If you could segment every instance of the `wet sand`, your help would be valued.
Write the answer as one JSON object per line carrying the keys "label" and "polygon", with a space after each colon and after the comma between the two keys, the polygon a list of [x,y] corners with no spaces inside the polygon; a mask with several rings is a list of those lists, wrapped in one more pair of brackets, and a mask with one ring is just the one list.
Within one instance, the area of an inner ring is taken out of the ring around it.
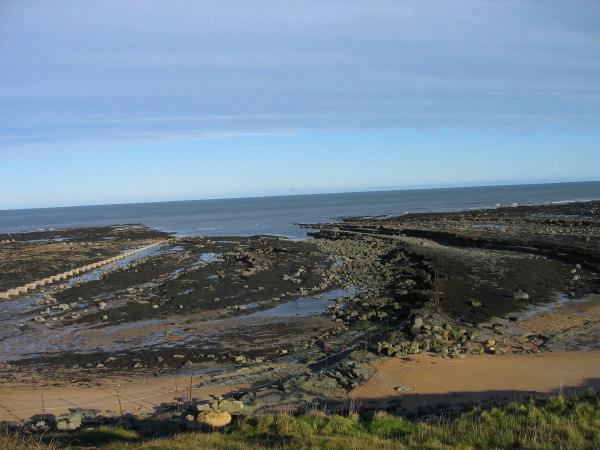
{"label": "wet sand", "polygon": [[[412,355],[413,362],[398,358],[389,358],[375,366],[376,373],[367,383],[349,392],[347,397],[363,408],[378,408],[398,399],[406,410],[416,412],[419,407],[446,403],[457,412],[466,405],[488,406],[491,402],[500,403],[522,400],[531,395],[538,396],[576,393],[591,388],[600,389],[600,350],[571,352],[549,352],[521,355],[489,355],[471,356],[461,359],[442,358],[429,354]],[[168,404],[173,404],[178,396],[189,398],[190,376],[133,376],[97,379],[89,383],[75,383],[58,386],[51,383],[27,385],[21,382],[4,384],[0,398],[0,420],[16,420],[42,415],[42,400],[46,415],[64,414],[78,407],[99,409],[103,415],[120,415],[119,393],[124,414],[154,413]],[[230,391],[229,385],[211,388],[193,389],[192,398],[210,400],[219,395],[227,396]],[[397,392],[395,387],[412,387],[413,391]],[[202,377],[194,376],[194,386]],[[234,391],[248,386],[235,385]]]}
{"label": "wet sand", "polygon": [[[376,374],[365,384],[351,391],[348,396],[359,404],[370,407],[383,406],[393,400],[401,400],[401,406],[409,410],[414,410],[421,406],[435,405],[439,403],[448,403],[459,410],[464,404],[485,404],[491,400],[497,403],[524,399],[532,394],[536,396],[545,395],[571,394],[591,388],[600,389],[600,350],[572,352],[547,352],[536,354],[498,356],[494,355],[469,356],[462,359],[447,359],[426,354],[414,355],[414,361],[407,361],[397,358],[389,358],[376,366]],[[412,391],[396,392],[395,387],[411,387]]]}
{"label": "wet sand", "polygon": [[[403,408],[412,411],[424,406],[448,403],[458,412],[463,406],[478,404],[485,406],[490,402],[501,403],[522,400],[529,396],[572,394],[589,388],[600,389],[600,349],[596,340],[595,349],[588,351],[561,351],[520,354],[510,354],[511,348],[507,347],[508,354],[467,356],[463,358],[445,358],[432,354],[410,355],[411,362],[401,358],[388,358],[375,367],[376,373],[366,384],[351,391],[349,397],[366,406],[372,407],[383,406],[393,400],[400,400]],[[540,333],[558,332],[576,328],[580,329],[581,336],[568,336],[568,342],[577,343],[583,337],[597,332],[600,319],[597,315],[600,307],[600,296],[595,295],[573,301],[563,301],[539,307],[539,312],[530,311],[520,314],[526,318],[517,322],[507,321],[505,330],[511,333],[500,337],[529,341],[530,334],[536,336]],[[396,387],[408,387],[414,390],[397,392]]]}
{"label": "wet sand", "polygon": [[[471,406],[487,406],[526,399],[530,395],[539,396],[577,393],[589,388],[600,389],[600,348],[589,351],[566,351],[497,355],[470,355],[463,358],[444,358],[432,353],[412,355],[408,358],[389,358],[374,366],[375,374],[367,383],[350,391],[347,397],[363,408],[382,408],[393,401],[399,401],[405,412],[417,412],[419,407],[444,405],[444,409],[459,412]],[[175,402],[177,397],[189,397],[190,375],[177,375],[153,376],[147,373],[138,374],[103,376],[99,372],[67,372],[51,380],[34,373],[22,375],[20,381],[3,383],[0,399],[0,420],[16,420],[42,415],[42,396],[46,414],[57,416],[78,407],[99,409],[103,415],[120,415],[117,391],[120,396],[123,412],[138,415],[145,413],[152,414]],[[523,336],[544,331],[562,331],[581,326],[584,317],[587,330],[598,328],[599,295],[580,300],[559,302],[522,313],[525,318],[516,322],[506,322],[514,337],[527,329]],[[226,395],[231,391],[229,386],[193,389],[191,398],[209,400],[220,395]],[[193,376],[193,386],[208,378],[207,374]],[[245,385],[233,385],[234,391],[249,387]],[[399,387],[409,387],[410,391],[395,391]]]}
{"label": "wet sand", "polygon": [[[121,413],[139,415],[146,413],[152,414],[165,408],[167,404],[174,405],[178,397],[189,401],[189,392],[190,376],[168,376],[162,377],[140,376],[95,379],[92,383],[71,384],[66,386],[54,386],[50,383],[30,386],[19,383],[4,383],[0,396],[0,420],[12,421],[34,417],[41,419],[43,408],[46,415],[46,419],[71,412],[77,408],[96,409],[106,416],[117,416]],[[218,396],[226,397],[230,391],[229,385],[192,390],[192,399],[211,400]],[[194,385],[204,378],[196,376],[192,379]],[[235,385],[233,390],[248,387],[241,385]],[[182,402],[180,407],[182,411],[188,404]]]}

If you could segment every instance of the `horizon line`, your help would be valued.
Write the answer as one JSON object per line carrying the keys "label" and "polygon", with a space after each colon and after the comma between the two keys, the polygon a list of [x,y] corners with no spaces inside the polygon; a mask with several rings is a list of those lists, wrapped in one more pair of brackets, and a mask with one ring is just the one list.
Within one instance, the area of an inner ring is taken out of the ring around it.
{"label": "horizon line", "polygon": [[600,179],[587,179],[585,180],[538,180],[522,181],[510,180],[494,182],[476,182],[463,184],[459,183],[452,183],[416,185],[411,185],[399,187],[387,187],[383,186],[370,188],[366,188],[359,190],[342,190],[326,192],[282,193],[274,194],[225,197],[202,198],[152,201],[129,201],[113,203],[107,203],[76,205],[50,206],[20,208],[0,209],[0,212],[32,210],[39,209],[72,208],[106,206],[147,204],[202,201],[253,199],[276,197],[309,196],[345,194],[355,194],[369,192],[385,192],[415,190],[455,189],[477,187],[513,186],[555,184],[580,183],[600,182]]}

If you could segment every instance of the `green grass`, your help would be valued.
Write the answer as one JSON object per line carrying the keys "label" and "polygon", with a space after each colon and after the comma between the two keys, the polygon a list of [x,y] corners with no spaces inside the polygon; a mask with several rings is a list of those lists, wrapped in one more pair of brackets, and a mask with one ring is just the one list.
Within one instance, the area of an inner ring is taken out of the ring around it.
{"label": "green grass", "polygon": [[145,440],[131,432],[103,427],[74,434],[56,433],[46,436],[42,440],[6,435],[0,436],[0,450],[14,450],[37,449],[43,450],[71,448],[113,450],[151,449],[156,450],[197,450],[296,449],[333,450],[344,449],[367,450],[383,449],[468,450],[492,449],[529,450],[577,450],[600,449],[600,400],[597,393],[590,391],[582,395],[570,397],[557,397],[512,404],[507,407],[473,411],[453,421],[439,420],[437,424],[407,422],[384,413],[377,413],[371,421],[363,421],[356,413],[346,417],[312,412],[296,418],[288,415],[267,415],[243,419],[222,431],[207,433],[183,433],[167,439]]}

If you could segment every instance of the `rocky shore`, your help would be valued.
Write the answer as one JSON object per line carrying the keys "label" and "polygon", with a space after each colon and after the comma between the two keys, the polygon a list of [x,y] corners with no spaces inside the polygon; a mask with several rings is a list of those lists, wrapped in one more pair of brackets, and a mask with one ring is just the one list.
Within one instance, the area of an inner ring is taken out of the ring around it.
{"label": "rocky shore", "polygon": [[[102,268],[94,275],[68,280],[0,303],[0,341],[5,357],[0,375],[2,382],[59,382],[67,386],[77,379],[129,375],[191,374],[209,370],[221,371],[194,385],[194,389],[233,385],[230,395],[210,400],[181,398],[144,416],[110,417],[99,413],[90,418],[76,410],[78,426],[127,421],[136,430],[151,422],[150,435],[201,427],[197,419],[205,411],[221,411],[230,414],[254,414],[279,410],[297,412],[317,406],[333,413],[348,409],[348,392],[369,380],[382,360],[396,357],[409,363],[414,355],[426,354],[456,360],[481,354],[502,355],[599,348],[599,313],[593,303],[579,304],[587,295],[600,292],[600,201],[568,204],[518,207],[451,213],[409,215],[391,218],[348,218],[341,223],[305,224],[312,238],[299,242],[271,236],[207,238],[178,238],[141,227],[104,227],[0,236],[0,263],[3,269],[0,285],[9,289],[15,284],[50,275],[50,270],[67,270],[160,240],[168,241],[126,262]],[[28,420],[8,425],[32,431],[45,429],[43,424]],[[399,400],[385,406],[404,415],[420,413],[404,410]],[[63,251],[54,262],[52,253],[65,244],[74,257],[72,263]],[[552,325],[542,314],[560,314],[563,322]],[[56,417],[52,427],[71,419]],[[188,411],[172,411],[184,404]],[[15,264],[15,255],[26,256]]]}

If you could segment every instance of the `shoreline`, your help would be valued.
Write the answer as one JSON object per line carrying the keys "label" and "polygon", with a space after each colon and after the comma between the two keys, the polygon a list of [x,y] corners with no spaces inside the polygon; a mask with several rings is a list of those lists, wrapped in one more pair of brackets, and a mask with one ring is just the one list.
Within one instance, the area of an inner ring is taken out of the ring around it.
{"label": "shoreline", "polygon": [[[482,355],[459,359],[440,358],[430,353],[412,356],[410,361],[398,358],[388,358],[374,365],[374,375],[366,382],[347,393],[347,406],[365,410],[393,410],[396,416],[415,417],[419,415],[466,413],[475,407],[486,408],[526,400],[530,397],[541,397],[563,395],[569,396],[589,389],[600,390],[600,349],[588,351],[570,352],[548,352],[524,355]],[[107,417],[120,417],[119,400],[124,414],[140,415],[173,413],[177,411],[176,400],[180,397],[179,410],[185,412],[189,398],[189,376],[166,375],[161,377],[138,374],[95,379],[87,385],[56,386],[51,383],[30,385],[19,383],[3,383],[4,392],[0,401],[0,421],[24,420],[42,415],[42,405],[47,420],[81,409],[97,409],[100,416]],[[192,395],[195,404],[201,400],[212,401],[217,398],[230,398],[230,385],[198,388],[195,380]],[[235,385],[234,391],[251,388],[248,384]]]}
{"label": "shoreline", "polygon": [[[392,401],[395,415],[419,413],[417,394],[390,392],[382,373],[425,364],[426,360],[435,359],[434,369],[444,367],[449,380],[461,377],[450,368],[502,364],[522,356],[528,361],[551,350],[600,349],[600,299],[584,296],[598,290],[600,264],[595,252],[600,246],[600,201],[547,206],[504,208],[454,213],[423,213],[386,219],[312,225],[318,229],[312,240],[299,242],[273,236],[172,238],[165,246],[122,267],[114,267],[67,285],[44,287],[32,297],[23,296],[0,303],[0,319],[5,320],[0,345],[14,352],[0,371],[2,386],[13,388],[35,381],[39,385],[35,396],[51,386],[63,398],[70,389],[90,393],[97,389],[114,397],[109,384],[126,379],[131,383],[173,378],[207,365],[227,370],[218,376],[192,382],[193,391],[227,393],[233,386],[254,388],[235,391],[235,399],[245,406],[244,414],[291,405],[309,404],[315,397],[330,411],[344,410],[348,393],[362,399],[364,410]],[[51,264],[71,264],[74,257],[85,263],[92,257],[101,261],[150,237],[164,237],[161,233],[143,228],[94,227],[47,232],[53,240],[31,240],[24,234],[21,241],[2,241],[5,256],[17,252],[25,256],[24,263],[3,259],[6,273],[29,273]],[[145,402],[146,414],[172,414],[173,394],[164,411],[158,405]],[[47,356],[16,357],[24,347],[46,351]],[[213,407],[210,398],[196,399],[194,406]],[[565,294],[564,301],[545,307],[559,293]],[[421,386],[421,399],[436,397]],[[68,351],[75,336],[78,348]],[[582,352],[581,361],[594,353]]]}

